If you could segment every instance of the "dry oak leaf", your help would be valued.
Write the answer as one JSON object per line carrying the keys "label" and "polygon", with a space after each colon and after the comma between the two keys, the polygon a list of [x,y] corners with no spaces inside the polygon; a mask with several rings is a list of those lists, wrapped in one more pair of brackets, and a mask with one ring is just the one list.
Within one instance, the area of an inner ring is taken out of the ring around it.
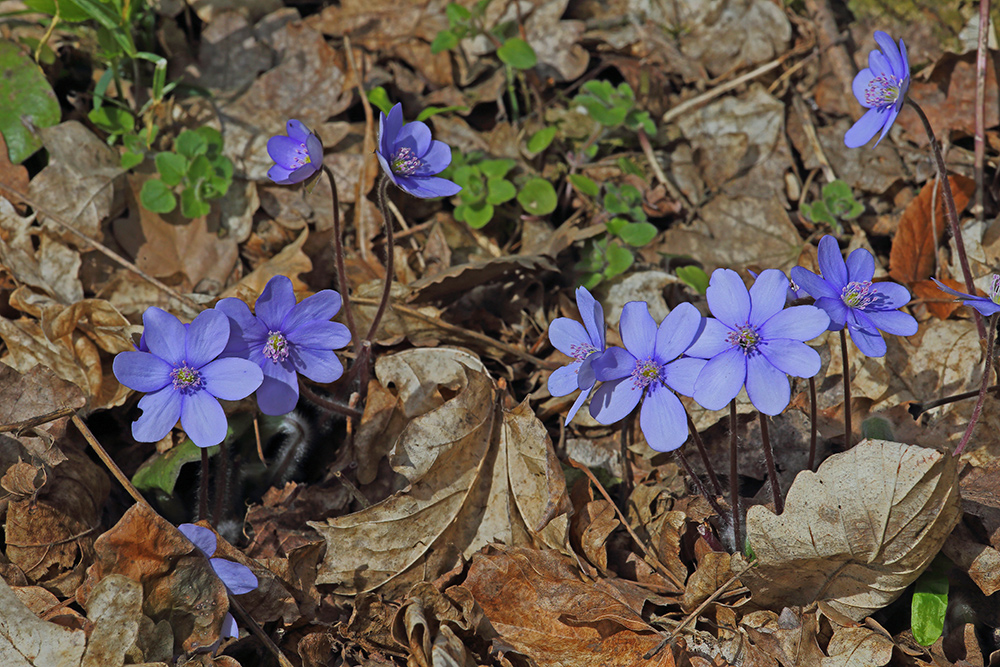
{"label": "dry oak leaf", "polygon": [[468,575],[462,586],[470,591],[497,635],[493,638],[494,650],[514,650],[526,656],[538,667],[673,667],[675,663],[668,647],[651,659],[645,659],[643,654],[660,644],[660,635],[644,621],[638,612],[625,604],[616,589],[601,579],[592,582],[581,580],[576,562],[552,550],[541,551],[492,545],[472,559]]}
{"label": "dry oak leaf", "polygon": [[353,595],[383,587],[382,592],[404,594],[415,581],[432,580],[491,542],[563,549],[567,529],[565,480],[547,432],[525,401],[510,411],[502,407],[503,394],[476,356],[459,348],[416,348],[380,360],[375,369],[383,385],[407,386],[408,398],[403,400],[404,409],[419,403],[430,408],[413,416],[396,441],[389,460],[393,468],[409,480],[410,486],[383,501],[354,514],[309,523],[327,540],[326,556],[319,569],[317,584],[337,584],[339,594]]}
{"label": "dry oak leaf", "polygon": [[733,555],[733,569],[750,590],[755,605],[775,609],[818,602],[857,622],[896,599],[927,567],[961,517],[956,460],[946,452],[880,440],[865,440],[850,450],[827,459],[815,474],[807,470],[799,473],[788,494],[784,513],[779,517],[760,505],[747,511],[748,538],[759,563],[750,568],[740,554]]}
{"label": "dry oak leaf", "polygon": [[[918,196],[908,204],[900,220],[890,253],[890,277],[908,286],[934,276],[937,247],[948,228],[943,192],[939,191],[936,197],[936,209],[932,209],[935,181],[931,180],[924,186]],[[962,176],[954,175],[948,177],[959,213],[967,206],[975,188],[975,181]]]}
{"label": "dry oak leaf", "polygon": [[71,629],[40,619],[23,604],[4,580],[0,578],[0,663],[6,667],[79,667],[85,649],[86,639],[84,631]]}

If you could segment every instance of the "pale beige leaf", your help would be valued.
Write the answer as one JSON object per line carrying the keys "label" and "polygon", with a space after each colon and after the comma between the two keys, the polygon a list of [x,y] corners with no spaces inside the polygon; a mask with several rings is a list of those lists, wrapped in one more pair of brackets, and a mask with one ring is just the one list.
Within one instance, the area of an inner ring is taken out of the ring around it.
{"label": "pale beige leaf", "polygon": [[[760,505],[747,512],[748,539],[760,563],[740,574],[742,581],[751,590],[755,604],[776,609],[820,601],[856,622],[893,601],[928,566],[961,516],[955,458],[940,451],[885,441],[865,440],[850,450],[826,460],[816,473],[800,472],[788,494],[784,513],[779,517]],[[741,556],[734,555],[733,571],[742,571],[747,567]]]}
{"label": "pale beige leaf", "polygon": [[393,591],[443,573],[490,542],[499,541],[509,545],[564,547],[567,524],[563,509],[565,482],[547,433],[525,402],[510,411],[501,408],[500,391],[475,356],[461,349],[413,349],[380,361],[377,370],[383,383],[393,382],[399,390],[404,411],[420,406],[397,440],[390,458],[395,469],[412,482],[406,489],[369,508],[349,515],[310,524],[327,540],[327,559],[320,565],[317,583],[337,585],[340,594],[358,594],[390,583]]}
{"label": "pale beige leaf", "polygon": [[4,580],[0,578],[0,663],[6,667],[72,667],[80,664],[84,652],[86,641],[85,633],[81,630],[74,630],[40,619],[25,606]]}
{"label": "pale beige leaf", "polygon": [[140,583],[119,574],[111,574],[103,579],[96,585],[87,602],[88,617],[94,624],[82,662],[82,667],[114,667],[124,664],[126,651],[137,641],[142,615],[142,587]]}

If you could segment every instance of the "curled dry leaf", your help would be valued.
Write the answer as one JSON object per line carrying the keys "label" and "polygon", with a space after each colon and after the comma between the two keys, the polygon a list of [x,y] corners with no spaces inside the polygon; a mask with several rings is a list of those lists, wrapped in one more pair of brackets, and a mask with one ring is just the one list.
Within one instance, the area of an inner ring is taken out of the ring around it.
{"label": "curled dry leaf", "polygon": [[759,563],[750,568],[740,554],[733,555],[733,568],[752,592],[754,604],[775,609],[818,602],[857,622],[896,599],[927,567],[961,517],[955,458],[940,451],[885,441],[866,440],[848,451],[830,458],[821,465],[817,473],[800,472],[788,494],[784,513],[779,517],[760,505],[747,511],[748,540]]}
{"label": "curled dry leaf", "polygon": [[71,629],[40,619],[19,600],[17,596],[4,580],[0,578],[0,663],[8,667],[40,667],[51,665],[62,667],[79,667],[85,649],[86,639],[84,631]]}
{"label": "curled dry leaf", "polygon": [[[406,350],[376,368],[382,383],[408,387],[403,406],[426,405],[426,411],[416,413],[397,439],[390,458],[393,468],[411,482],[406,489],[373,506],[353,514],[310,523],[327,541],[327,550],[316,583],[338,585],[337,593],[353,595],[387,585],[394,591],[404,592],[416,581],[434,578],[491,542],[564,548],[567,523],[563,508],[566,498],[565,481],[547,433],[526,402],[509,411],[501,407],[501,392],[475,356],[463,350],[444,348]],[[385,363],[391,364],[394,372],[386,370]]]}

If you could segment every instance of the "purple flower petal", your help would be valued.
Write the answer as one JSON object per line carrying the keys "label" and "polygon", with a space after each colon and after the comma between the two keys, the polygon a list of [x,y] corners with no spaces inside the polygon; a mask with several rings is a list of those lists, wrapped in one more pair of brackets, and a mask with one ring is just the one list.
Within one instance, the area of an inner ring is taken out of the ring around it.
{"label": "purple flower petal", "polygon": [[350,333],[346,326],[337,322],[323,321],[314,321],[305,324],[287,333],[286,338],[289,342],[297,346],[328,350],[343,348],[350,342]]}
{"label": "purple flower petal", "polygon": [[277,275],[269,280],[255,304],[255,314],[269,331],[281,331],[281,325],[285,317],[291,309],[295,307],[296,301],[291,281],[287,276]]}
{"label": "purple flower petal", "polygon": [[869,84],[876,76],[873,72],[871,68],[864,68],[855,77],[852,84],[852,88],[855,98],[865,107],[870,109],[872,105],[866,99],[866,90]]}
{"label": "purple flower petal", "polygon": [[420,176],[431,176],[439,173],[448,167],[452,160],[452,154],[450,146],[441,141],[432,141],[427,152],[421,156],[421,163],[417,168],[413,175]]}
{"label": "purple flower petal", "polygon": [[791,270],[791,280],[802,290],[809,295],[817,299],[823,297],[835,298],[840,299],[840,292],[825,279],[802,267],[793,267]]}
{"label": "purple flower petal", "polygon": [[220,558],[211,558],[210,562],[217,576],[232,593],[238,595],[247,593],[254,590],[258,587],[258,580],[251,570],[245,565],[232,561]]}
{"label": "purple flower petal", "polygon": [[[910,67],[908,63],[908,58],[906,46],[902,38],[899,41],[900,54],[903,65],[903,69],[902,76],[905,80],[903,85],[908,86],[910,74]],[[901,92],[901,96],[905,94],[905,90]]]}
{"label": "purple flower petal", "polygon": [[294,170],[288,169],[277,164],[275,164],[268,170],[267,175],[268,178],[277,184],[283,185],[292,183],[290,177]]}
{"label": "purple flower petal", "polygon": [[172,384],[170,374],[173,369],[171,365],[150,353],[134,351],[126,351],[116,355],[113,361],[113,373],[120,383],[129,388],[141,392],[153,392]]}
{"label": "purple flower petal", "polygon": [[907,288],[899,284],[892,282],[874,283],[875,289],[884,297],[884,301],[878,304],[878,309],[897,309],[906,305],[910,300],[910,293]]}
{"label": "purple flower petal", "polygon": [[299,141],[287,136],[279,135],[270,138],[267,143],[267,151],[270,157],[274,160],[275,164],[291,171],[298,167],[297,161],[300,156],[299,152],[303,142]]}
{"label": "purple flower petal", "polygon": [[286,134],[292,139],[299,143],[304,143],[312,134],[310,130],[300,121],[296,119],[290,119],[286,124]]}
{"label": "purple flower petal", "polygon": [[672,451],[680,447],[688,437],[688,428],[685,410],[677,396],[667,388],[654,383],[650,386],[640,411],[640,426],[648,445],[654,450],[663,452]]}
{"label": "purple flower petal", "polygon": [[849,309],[839,297],[835,298],[822,297],[815,302],[815,306],[823,310],[829,316],[830,322],[827,329],[834,331],[843,328],[847,320]]}
{"label": "purple flower petal", "polygon": [[786,374],[804,378],[814,377],[819,371],[821,367],[821,359],[817,351],[802,342],[795,340],[778,338],[766,341],[760,345],[758,349],[775,368]]}
{"label": "purple flower petal", "polygon": [[743,281],[735,271],[720,268],[713,271],[707,291],[707,298],[711,312],[721,322],[731,328],[741,327],[749,322],[751,306],[750,295]]}
{"label": "purple flower petal", "polygon": [[589,355],[582,363],[578,372],[578,387],[582,390],[589,390],[596,382],[596,376],[593,363],[603,356],[603,352],[596,352]]}
{"label": "purple flower petal", "polygon": [[144,331],[143,335],[150,352],[173,366],[180,365],[185,359],[185,346],[186,330],[183,324],[173,315],[157,307],[149,307],[143,314]]}
{"label": "purple flower petal", "polygon": [[865,145],[885,126],[887,115],[881,108],[870,108],[845,134],[845,145],[850,148],[857,148]]}
{"label": "purple flower petal", "polygon": [[868,357],[878,358],[885,355],[887,348],[885,341],[882,335],[874,325],[864,314],[854,309],[849,309],[847,327],[853,341],[861,353]]}
{"label": "purple flower petal", "polygon": [[403,125],[403,116],[401,103],[397,103],[391,109],[388,115],[380,112],[380,118],[378,142],[381,152],[387,159],[391,157],[394,143]]}
{"label": "purple flower petal", "polygon": [[907,69],[900,54],[900,50],[893,39],[885,32],[876,30],[873,37],[888,60],[894,74],[901,77],[904,76]]}
{"label": "purple flower petal", "polygon": [[749,293],[752,305],[749,321],[756,327],[766,322],[785,307],[788,289],[788,279],[782,271],[774,269],[768,269],[763,271],[750,288]]}
{"label": "purple flower petal", "polygon": [[880,51],[874,50],[869,53],[869,68],[878,76],[891,76],[894,72],[892,66],[891,61],[887,58]]}
{"label": "purple flower petal", "polygon": [[310,164],[314,166],[317,171],[320,168],[323,162],[323,147],[318,137],[314,135],[310,134],[305,141],[308,155],[310,160]]}
{"label": "purple flower petal", "polygon": [[585,287],[579,287],[576,291],[576,302],[583,322],[593,346],[599,350],[603,350],[606,346],[606,328],[603,308]]}
{"label": "purple flower petal", "polygon": [[801,341],[810,340],[818,336],[828,329],[829,323],[829,317],[822,309],[815,306],[804,305],[787,308],[765,322],[758,330],[763,339],[789,338]]}
{"label": "purple flower petal", "polygon": [[572,420],[575,415],[584,404],[590,394],[590,387],[586,391],[581,391],[568,412],[564,424],[568,425]]}
{"label": "purple flower petal", "polygon": [[895,105],[887,110],[883,123],[882,131],[874,146],[877,147],[878,144],[891,128],[901,108]]}
{"label": "purple flower petal", "polygon": [[695,307],[689,303],[681,303],[670,312],[656,330],[654,353],[655,358],[661,362],[668,362],[678,357],[691,347],[692,343],[697,339],[703,328],[704,319]]}
{"label": "purple flower petal", "polygon": [[738,394],[746,379],[747,367],[747,359],[741,348],[734,347],[729,350],[715,356],[706,363],[698,378],[693,398],[706,409],[713,410],[718,410],[724,407]]}
{"label": "purple flower petal", "polygon": [[376,155],[386,177],[388,177],[393,184],[399,186],[399,183],[395,174],[393,174],[390,166],[387,160],[381,152],[377,152]]}
{"label": "purple flower petal", "polygon": [[432,138],[430,130],[424,122],[420,121],[413,121],[403,125],[394,141],[393,154],[401,148],[409,148],[415,157],[422,157],[430,150]]}
{"label": "purple flower petal", "polygon": [[864,313],[872,323],[879,329],[889,334],[903,336],[912,336],[918,331],[918,324],[914,317],[898,310],[880,310],[878,311],[868,311]]}
{"label": "purple flower petal", "polygon": [[839,298],[841,289],[848,283],[849,278],[845,262],[840,251],[837,241],[833,236],[827,235],[822,238],[818,245],[818,262],[823,277],[835,292],[834,296]]}
{"label": "purple flower petal", "polygon": [[858,248],[849,255],[846,262],[846,266],[848,273],[849,281],[854,282],[864,282],[871,281],[874,275],[875,269],[875,263],[874,258],[870,252],[863,248]]}
{"label": "purple flower petal", "polygon": [[246,352],[251,344],[264,344],[268,331],[258,319],[253,316],[248,306],[241,300],[237,298],[227,298],[220,300],[214,307],[228,316],[230,320],[230,337],[222,355],[247,356]]}
{"label": "purple flower petal", "polygon": [[343,365],[333,351],[322,350],[300,347],[295,347],[290,350],[289,359],[298,372],[313,381],[322,384],[333,382],[343,375]]}
{"label": "purple flower petal", "polygon": [[280,329],[288,334],[295,329],[303,325],[317,320],[328,321],[340,310],[342,303],[341,295],[333,290],[326,289],[310,296],[293,306],[285,316]]}
{"label": "purple flower petal", "polygon": [[396,175],[396,182],[398,186],[413,196],[420,198],[431,198],[452,196],[461,191],[462,187],[447,179],[436,177],[414,176],[404,176]]}
{"label": "purple flower petal", "polygon": [[713,318],[706,318],[699,336],[686,351],[687,356],[709,359],[729,349],[733,346],[729,339],[732,329]]}
{"label": "purple flower petal", "polygon": [[216,398],[206,391],[195,391],[183,397],[180,416],[182,427],[195,445],[202,448],[210,447],[221,443],[227,434],[227,422],[225,412]]}
{"label": "purple flower petal", "polygon": [[773,416],[781,413],[789,403],[790,397],[790,385],[786,375],[770,363],[764,355],[758,354],[747,357],[746,389],[752,404],[762,413]]}
{"label": "purple flower petal", "polygon": [[611,424],[620,420],[632,412],[638,404],[643,394],[643,390],[630,376],[621,379],[607,382],[599,386],[590,403],[590,411],[593,418],[602,424]]}
{"label": "purple flower petal", "polygon": [[138,407],[143,411],[141,416],[132,424],[132,433],[135,440],[139,442],[157,442],[168,434],[180,418],[182,401],[180,393],[174,390],[171,384],[157,391],[146,394],[138,403]]}
{"label": "purple flower petal", "polygon": [[578,382],[578,371],[583,362],[581,361],[574,361],[567,365],[557,369],[550,374],[547,384],[548,391],[553,396],[565,396],[579,389]]}
{"label": "purple flower petal", "polygon": [[690,397],[694,395],[698,378],[707,363],[706,359],[701,359],[689,357],[684,357],[675,360],[664,367],[664,374],[663,381],[672,389],[679,394]]}
{"label": "purple flower petal", "polygon": [[559,317],[550,323],[548,334],[550,341],[554,347],[567,356],[576,358],[579,351],[579,346],[591,346],[590,337],[582,324],[569,318]]}
{"label": "purple flower petal", "polygon": [[209,309],[202,312],[193,320],[187,330],[185,345],[185,359],[192,368],[200,368],[217,357],[225,348],[228,343],[230,335],[230,322],[225,313],[213,309]]}
{"label": "purple flower petal", "polygon": [[222,626],[220,630],[220,638],[224,639],[231,638],[239,637],[239,628],[232,614],[227,612],[224,618]]}
{"label": "purple flower petal", "polygon": [[213,556],[216,550],[217,544],[217,538],[215,533],[210,529],[190,523],[183,523],[178,526],[178,530],[191,542],[207,557]]}
{"label": "purple flower petal", "polygon": [[610,347],[596,360],[592,364],[596,378],[600,381],[610,381],[630,376],[636,370],[636,357],[630,352],[624,349],[616,347]]}
{"label": "purple flower petal", "polygon": [[621,337],[626,349],[636,358],[642,360],[652,358],[654,351],[657,334],[657,324],[649,312],[647,303],[643,301],[633,301],[625,304],[622,311],[619,326]]}
{"label": "purple flower petal", "polygon": [[263,379],[263,375],[260,367],[249,360],[236,357],[227,357],[214,360],[200,369],[205,383],[204,389],[210,394],[224,400],[240,400],[250,395],[259,387]]}
{"label": "purple flower petal", "polygon": [[275,416],[287,414],[293,410],[298,402],[299,394],[298,380],[294,369],[288,366],[287,361],[283,363],[276,363],[267,359],[261,366],[263,373],[263,380],[256,394],[259,408],[265,414]]}

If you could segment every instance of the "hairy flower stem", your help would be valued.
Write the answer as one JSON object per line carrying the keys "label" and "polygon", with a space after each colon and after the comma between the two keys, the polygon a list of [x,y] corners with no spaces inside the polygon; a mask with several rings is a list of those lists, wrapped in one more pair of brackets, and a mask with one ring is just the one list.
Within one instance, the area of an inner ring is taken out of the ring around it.
{"label": "hairy flower stem", "polygon": [[634,488],[634,484],[632,472],[628,454],[630,441],[631,429],[633,420],[631,415],[623,420],[620,439],[620,452],[622,467],[622,477],[626,495],[630,496]]}
{"label": "hairy flower stem", "polygon": [[229,446],[228,442],[224,440],[220,445],[220,449],[219,454],[216,460],[216,472],[214,504],[211,522],[213,526],[218,526],[223,517],[224,503],[230,491],[229,476]]}
{"label": "hairy flower stem", "polygon": [[852,445],[852,414],[851,377],[846,336],[846,327],[840,330],[840,340],[841,344],[844,388],[844,412],[845,434],[845,449],[850,449]]}
{"label": "hairy flower stem", "polygon": [[[962,271],[967,290],[971,295],[976,293],[970,266],[965,248],[956,205],[947,172],[940,144],[937,140],[929,121],[921,107],[911,99],[907,97],[907,101],[917,113],[924,127],[929,139],[937,174],[942,185],[946,207],[946,214],[955,244],[956,251]],[[973,311],[980,339],[986,338],[986,329],[982,315],[977,311]]]}
{"label": "hairy flower stem", "polygon": [[675,452],[676,457],[698,491],[707,501],[719,517],[724,516],[724,512],[716,497],[709,492],[695,472],[683,452],[683,448],[678,448]]}
{"label": "hairy flower stem", "polygon": [[732,519],[734,531],[735,551],[741,553],[743,549],[739,495],[738,464],[737,451],[738,447],[737,416],[736,398],[730,402],[730,488]]}
{"label": "hairy flower stem", "polygon": [[[975,390],[945,397],[926,403],[914,403],[909,406],[908,411],[915,420],[919,418],[923,413],[935,408],[970,398],[978,397],[980,390]],[[1000,397],[1000,384],[988,387],[986,391],[995,393]]]}
{"label": "hairy flower stem", "polygon": [[199,503],[199,520],[208,520],[208,515],[209,466],[209,457],[207,448],[201,448],[200,486]]}
{"label": "hairy flower stem", "polygon": [[774,459],[773,449],[769,435],[768,424],[768,416],[762,412],[758,412],[761,431],[762,446],[764,453],[767,472],[769,479],[776,513],[780,515],[784,509],[782,496]]}
{"label": "hairy flower stem", "polygon": [[333,235],[335,262],[338,286],[340,290],[347,326],[350,332],[352,340],[355,344],[355,354],[360,350],[361,340],[359,339],[351,307],[349,294],[350,290],[346,272],[346,260],[344,252],[339,206],[339,199],[335,176],[329,166],[324,165],[323,170],[329,180],[331,188],[333,209]]}
{"label": "hairy flower stem", "polygon": [[689,430],[698,450],[704,464],[716,496],[723,496],[723,489],[708,455],[706,448],[697,428],[686,409],[685,414],[687,419]]}
{"label": "hairy flower stem", "polygon": [[993,314],[990,319],[990,324],[986,348],[984,369],[982,382],[977,401],[968,425],[961,441],[953,456],[959,456],[971,438],[975,426],[979,419],[986,395],[993,363],[994,347],[996,340],[997,321],[1000,314]]}
{"label": "hairy flower stem", "polygon": [[818,427],[817,420],[817,397],[815,377],[811,377],[808,379],[810,398],[810,420],[811,424],[810,435],[810,446],[808,462],[808,470],[814,471],[815,458],[816,456]]}

